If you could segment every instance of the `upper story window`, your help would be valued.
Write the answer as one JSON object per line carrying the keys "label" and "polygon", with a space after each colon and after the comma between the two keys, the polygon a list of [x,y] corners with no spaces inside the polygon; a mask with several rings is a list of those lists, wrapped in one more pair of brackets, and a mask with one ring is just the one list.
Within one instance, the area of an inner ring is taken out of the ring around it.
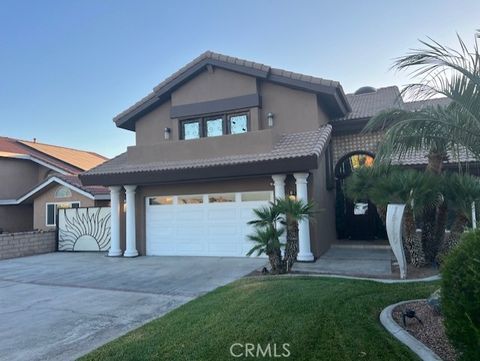
{"label": "upper story window", "polygon": [[196,139],[200,137],[201,133],[201,119],[198,119],[194,120],[184,121],[182,124],[183,135],[183,139]]}
{"label": "upper story window", "polygon": [[248,113],[236,113],[234,114],[227,114],[184,120],[180,122],[181,134],[181,138],[186,140],[191,139],[197,139],[203,137],[211,137],[220,136],[226,134],[238,134],[247,132],[249,127]]}
{"label": "upper story window", "polygon": [[247,131],[248,123],[248,118],[246,114],[240,114],[236,115],[230,115],[229,118],[229,123],[230,133],[233,134],[238,134],[243,133]]}

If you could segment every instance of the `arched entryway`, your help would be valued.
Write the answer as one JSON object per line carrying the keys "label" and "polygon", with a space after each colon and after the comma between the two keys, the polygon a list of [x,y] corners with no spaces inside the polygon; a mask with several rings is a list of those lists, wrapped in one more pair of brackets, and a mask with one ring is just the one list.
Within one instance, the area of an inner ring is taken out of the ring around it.
{"label": "arched entryway", "polygon": [[386,236],[386,231],[378,215],[376,208],[368,199],[360,200],[354,203],[349,199],[345,197],[343,192],[345,181],[352,173],[356,169],[363,167],[369,167],[373,166],[375,154],[365,151],[356,151],[344,155],[337,163],[335,168],[336,188],[336,220],[337,234],[339,239],[363,240],[369,240],[384,239]]}

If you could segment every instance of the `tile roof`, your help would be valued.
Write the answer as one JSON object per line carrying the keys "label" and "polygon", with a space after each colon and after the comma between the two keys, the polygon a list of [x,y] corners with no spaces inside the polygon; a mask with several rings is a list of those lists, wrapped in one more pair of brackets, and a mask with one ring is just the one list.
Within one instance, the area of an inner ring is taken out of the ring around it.
{"label": "tile roof", "polygon": [[317,130],[283,135],[270,152],[251,154],[246,154],[190,160],[157,162],[141,164],[129,164],[127,161],[127,153],[123,153],[109,161],[84,173],[85,176],[110,174],[129,173],[148,171],[156,171],[173,170],[231,165],[269,161],[292,158],[298,158],[310,156],[320,156],[329,140],[331,136],[332,125],[325,125]]}
{"label": "tile roof", "polygon": [[390,87],[377,88],[376,92],[360,94],[345,94],[348,100],[352,109],[352,111],[345,116],[334,120],[336,122],[344,120],[363,119],[369,118],[375,116],[380,112],[389,109],[398,108],[412,111],[421,109],[427,106],[445,106],[449,104],[450,100],[444,97],[440,98],[435,98],[416,101],[404,101],[397,86],[388,86]]}
{"label": "tile roof", "polygon": [[[391,160],[393,164],[411,165],[423,165],[428,164],[427,151],[412,151],[407,153],[400,157],[395,157]],[[447,156],[443,163],[450,164],[454,164],[472,162],[478,162],[479,160],[471,153],[466,149],[460,146],[458,150],[450,150],[447,152]]]}
{"label": "tile roof", "polygon": [[[354,120],[367,119],[376,115],[381,111],[394,108],[399,108],[410,111],[419,110],[428,106],[447,106],[451,101],[447,97],[426,99],[417,101],[404,101],[397,86],[388,86],[390,87],[380,88],[375,92],[362,94],[346,94],[353,111],[343,118],[336,119],[333,123],[341,122],[343,120]],[[423,165],[428,163],[427,155],[427,151],[411,151],[401,157],[392,159],[395,164],[412,165]],[[463,147],[456,151],[448,151],[445,163],[450,163],[477,162],[478,160]]]}
{"label": "tile roof", "polygon": [[75,174],[93,167],[108,159],[95,153],[68,148],[40,143],[25,141],[7,137],[0,137],[0,156],[5,157],[17,158],[23,156],[32,157],[64,171],[68,173]]}
{"label": "tile roof", "polygon": [[159,92],[168,87],[175,81],[185,75],[192,68],[206,60],[211,60],[249,69],[259,73],[264,73],[265,78],[269,74],[288,79],[301,81],[307,83],[329,87],[334,87],[338,88],[344,97],[343,89],[339,82],[318,77],[310,76],[281,69],[277,68],[273,68],[267,65],[221,54],[210,51],[206,51],[171,75],[154,87],[152,92],[131,106],[114,117],[113,121],[117,121],[123,117],[139,108],[150,101],[154,100]]}
{"label": "tile roof", "polygon": [[443,97],[441,98],[435,98],[416,101],[406,102],[404,102],[404,105],[405,109],[410,110],[419,110],[425,107],[432,106],[445,106],[449,105],[451,101],[449,98]]}
{"label": "tile roof", "polygon": [[89,193],[94,196],[101,195],[108,195],[110,194],[110,190],[106,187],[100,186],[84,186],[81,182],[78,176],[79,175],[67,175],[55,174],[54,176],[77,188]]}
{"label": "tile roof", "polygon": [[350,104],[352,111],[344,117],[340,118],[334,121],[354,119],[362,119],[371,117],[383,110],[398,107],[399,103],[403,103],[398,86],[388,86],[390,87],[378,88],[376,92],[354,95],[356,94],[347,94],[346,96]]}

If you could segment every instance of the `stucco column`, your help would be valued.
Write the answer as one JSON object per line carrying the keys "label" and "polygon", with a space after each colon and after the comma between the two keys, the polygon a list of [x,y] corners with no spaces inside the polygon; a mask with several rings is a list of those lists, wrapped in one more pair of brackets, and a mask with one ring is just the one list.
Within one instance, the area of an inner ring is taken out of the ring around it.
{"label": "stucco column", "polygon": [[[299,252],[297,258],[298,261],[313,261],[315,256],[311,253],[310,242],[310,235],[309,220],[307,219],[299,222],[298,226]],[[305,202],[306,204],[308,201],[308,194],[307,179],[310,173],[293,173],[296,180],[296,187],[297,199]]]}
{"label": "stucco column", "polygon": [[135,190],[137,186],[133,185],[126,185],[124,187],[126,191],[126,201],[127,205],[126,216],[126,249],[124,255],[126,257],[134,257],[139,256],[136,247],[136,239],[135,208]]}
{"label": "stucco column", "polygon": [[[274,182],[274,194],[275,200],[279,198],[285,198],[285,183],[286,175],[282,174],[278,174],[280,175],[272,175],[272,178]],[[280,238],[280,242],[285,243],[286,243],[287,238],[286,231]],[[277,224],[277,227],[280,228],[282,224]],[[282,248],[282,253],[283,251],[283,246]]]}
{"label": "stucco column", "polygon": [[111,217],[110,221],[111,233],[110,232],[111,238],[110,248],[107,256],[122,256],[122,251],[120,247],[120,194],[121,186],[109,186],[110,191],[111,205]]}

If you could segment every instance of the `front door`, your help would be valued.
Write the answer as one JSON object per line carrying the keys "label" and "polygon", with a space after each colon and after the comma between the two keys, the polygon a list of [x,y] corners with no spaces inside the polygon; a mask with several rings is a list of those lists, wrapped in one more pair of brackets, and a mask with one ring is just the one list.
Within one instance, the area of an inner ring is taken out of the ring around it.
{"label": "front door", "polygon": [[377,214],[376,209],[372,203],[367,200],[363,201],[353,202],[347,199],[346,215],[347,219],[346,221],[347,227],[347,238],[355,240],[371,240],[376,238],[376,232],[377,228],[376,223]]}
{"label": "front door", "polygon": [[360,153],[351,154],[341,159],[338,163],[335,170],[336,180],[336,216],[337,234],[340,239],[365,240],[384,239],[386,236],[386,232],[375,207],[368,199],[354,202],[346,197],[344,194],[345,181],[354,171],[360,167],[369,167],[373,165],[373,155],[366,153],[358,152]]}

